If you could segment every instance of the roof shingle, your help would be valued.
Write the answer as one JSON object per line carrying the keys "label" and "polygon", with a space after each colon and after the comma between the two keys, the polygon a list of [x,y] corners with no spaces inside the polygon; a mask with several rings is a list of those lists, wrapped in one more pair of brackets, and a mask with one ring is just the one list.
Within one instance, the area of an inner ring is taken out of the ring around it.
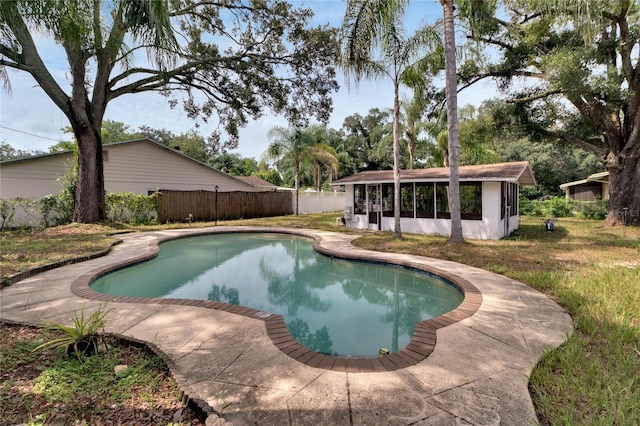
{"label": "roof shingle", "polygon": [[[459,166],[459,173],[460,181],[499,181],[516,182],[522,185],[534,185],[536,184],[532,169],[527,161],[511,162],[491,164],[464,166]],[[440,168],[400,170],[400,178],[401,182],[424,182],[449,181],[449,167],[438,167]],[[380,183],[393,182],[393,170],[379,170],[377,171],[366,171],[334,181],[331,185],[338,185],[362,183]]]}

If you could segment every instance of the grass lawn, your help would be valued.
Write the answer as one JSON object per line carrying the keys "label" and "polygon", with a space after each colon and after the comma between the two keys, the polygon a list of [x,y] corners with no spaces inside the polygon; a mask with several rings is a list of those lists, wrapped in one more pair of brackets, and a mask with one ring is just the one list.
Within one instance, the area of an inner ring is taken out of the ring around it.
{"label": "grass lawn", "polygon": [[[468,241],[459,245],[452,245],[443,237],[406,234],[402,240],[394,240],[390,233],[357,232],[361,237],[354,242],[361,248],[407,253],[452,260],[496,272],[521,281],[543,292],[561,304],[572,316],[577,331],[562,347],[546,354],[532,373],[530,388],[542,424],[603,425],[640,425],[640,228],[605,228],[601,222],[566,218],[556,222],[556,232],[546,233],[541,219],[524,217],[517,235],[498,241]],[[117,237],[104,235],[121,230],[105,226],[70,225],[38,232],[7,232],[0,234],[2,275],[8,276],[36,265],[82,255],[108,247]],[[335,224],[336,213],[223,222],[218,225],[257,225],[303,227],[345,232],[345,228]],[[133,230],[163,229],[187,225],[164,225],[149,227],[138,227]],[[210,223],[192,226],[209,226],[214,224]]]}

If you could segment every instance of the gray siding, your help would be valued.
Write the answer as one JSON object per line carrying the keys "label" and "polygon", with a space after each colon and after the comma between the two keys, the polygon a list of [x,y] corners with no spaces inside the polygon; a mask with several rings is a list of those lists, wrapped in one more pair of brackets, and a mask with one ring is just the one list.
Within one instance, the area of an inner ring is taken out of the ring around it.
{"label": "gray siding", "polygon": [[58,194],[62,189],[62,185],[58,180],[73,169],[74,159],[72,154],[68,153],[13,162],[0,165],[0,197],[5,198],[36,198],[51,194]]}
{"label": "gray siding", "polygon": [[[219,192],[240,191],[263,191],[268,189],[254,187],[246,183],[190,159],[178,153],[149,141],[142,140],[103,146],[104,161],[105,191],[110,192],[133,192],[139,194],[146,194],[159,189],[172,190],[201,190],[214,191],[217,184]],[[51,194],[58,194],[63,187],[57,180],[73,168],[74,159],[71,153],[39,157],[7,163],[0,165],[0,198],[36,198]]]}

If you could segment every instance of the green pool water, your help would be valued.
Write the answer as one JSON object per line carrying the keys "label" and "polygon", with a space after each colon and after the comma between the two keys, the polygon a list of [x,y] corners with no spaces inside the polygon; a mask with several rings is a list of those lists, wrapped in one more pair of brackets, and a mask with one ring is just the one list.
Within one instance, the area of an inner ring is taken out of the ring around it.
{"label": "green pool water", "polygon": [[220,301],[282,315],[292,336],[303,345],[320,353],[342,356],[376,356],[383,347],[395,353],[409,343],[416,322],[438,316],[456,308],[463,301],[463,295],[456,287],[437,277],[409,269],[373,263],[350,261],[327,257],[316,252],[308,238],[281,234],[215,234],[172,240],[160,245],[159,255],[151,260],[104,275],[91,284],[93,290],[103,293],[122,296],[194,299]]}

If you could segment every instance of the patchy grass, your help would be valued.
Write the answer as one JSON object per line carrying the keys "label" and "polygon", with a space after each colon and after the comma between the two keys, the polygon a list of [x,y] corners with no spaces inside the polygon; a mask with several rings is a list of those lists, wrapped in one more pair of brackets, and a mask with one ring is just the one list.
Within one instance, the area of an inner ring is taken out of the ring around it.
{"label": "patchy grass", "polygon": [[[347,230],[334,221],[341,213],[320,214],[218,222],[218,225],[251,225],[311,228],[360,234],[355,245],[374,250],[407,253],[450,260],[482,268],[517,279],[543,292],[561,304],[572,317],[577,332],[560,348],[547,353],[533,371],[530,388],[542,424],[640,424],[640,228],[605,228],[602,222],[576,219],[563,219],[557,222],[555,232],[547,233],[540,218],[523,218],[517,235],[498,241],[470,241],[452,246],[445,237],[405,234],[403,239],[395,240],[390,233]],[[71,225],[45,231],[3,233],[1,237],[3,275],[10,271],[21,271],[33,264],[42,264],[83,255],[92,250],[99,251],[109,246],[117,237],[105,237],[118,228]],[[132,228],[137,231],[188,227],[187,223]],[[213,226],[215,223],[195,223],[192,227]]]}
{"label": "patchy grass", "polygon": [[468,241],[459,245],[451,245],[444,237],[407,235],[401,240],[394,240],[391,234],[375,234],[356,240],[354,244],[367,249],[408,253],[451,260],[493,271],[521,281],[545,293],[561,304],[572,317],[577,332],[562,347],[546,354],[532,373],[530,388],[541,423],[571,425],[575,424],[628,425],[640,424],[640,228],[604,228],[601,222],[566,218],[557,224],[555,232],[547,233],[539,220],[525,217],[517,235],[500,241]]}
{"label": "patchy grass", "polygon": [[[0,324],[0,425],[27,424],[31,425],[58,424],[125,424],[148,425],[168,424],[179,425],[198,425],[202,424],[191,410],[182,403],[176,384],[169,376],[166,366],[160,358],[135,347],[126,345],[107,337],[108,351],[86,358],[81,362],[77,357],[67,357],[65,348],[47,351],[32,351],[40,344],[59,335],[51,331],[14,325]],[[122,372],[116,373],[114,368],[118,365],[128,366]]]}
{"label": "patchy grass", "polygon": [[89,225],[71,224],[43,229],[32,229],[0,232],[0,267],[3,278],[37,267],[56,262],[97,253],[109,247],[118,238],[112,237],[106,237],[107,234],[115,232],[116,228],[100,225]]}

